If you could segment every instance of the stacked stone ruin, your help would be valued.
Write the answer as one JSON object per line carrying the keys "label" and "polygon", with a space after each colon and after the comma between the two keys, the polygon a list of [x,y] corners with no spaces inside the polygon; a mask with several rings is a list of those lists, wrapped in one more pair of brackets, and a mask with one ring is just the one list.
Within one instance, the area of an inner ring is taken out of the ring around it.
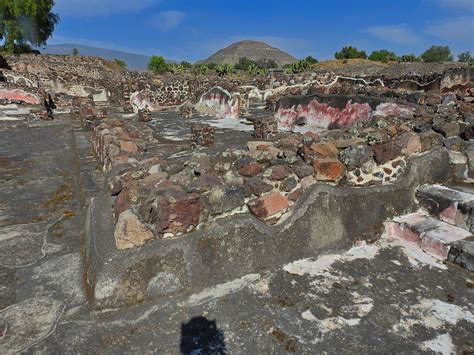
{"label": "stacked stone ruin", "polygon": [[258,139],[268,139],[274,137],[278,132],[278,124],[277,120],[273,117],[262,117],[254,120],[254,137]]}
{"label": "stacked stone ruin", "polygon": [[214,128],[208,125],[196,123],[191,126],[191,145],[193,148],[202,147],[212,147],[215,142],[215,133]]}
{"label": "stacked stone ruin", "polygon": [[[215,77],[170,76],[156,77],[150,74],[126,72],[98,58],[52,56],[6,57],[11,69],[3,68],[0,98],[3,102],[40,106],[42,94],[49,93],[59,110],[70,109],[76,119],[83,119],[93,132],[95,154],[105,173],[117,224],[117,246],[121,249],[137,247],[157,239],[190,233],[226,216],[250,213],[264,223],[271,225],[282,223],[291,216],[303,195],[317,184],[346,187],[377,186],[389,185],[403,177],[412,157],[440,147],[449,151],[454,178],[461,179],[471,174],[470,163],[474,164],[474,151],[470,141],[473,137],[474,113],[471,84],[471,68],[460,65],[437,66],[425,75],[410,76],[407,70],[398,76],[388,72],[383,76],[325,72],[278,78],[277,82],[269,78],[232,80]],[[184,162],[160,151],[161,143],[170,144],[155,120],[160,109],[182,117],[181,121],[190,126],[179,152],[188,157]],[[207,123],[209,119],[203,113],[237,121],[248,118],[255,127],[240,148],[225,149],[219,129]],[[252,102],[271,109],[258,117],[248,116]],[[138,229],[142,232],[139,240],[131,240],[128,231]],[[135,110],[136,115],[121,115]]]}

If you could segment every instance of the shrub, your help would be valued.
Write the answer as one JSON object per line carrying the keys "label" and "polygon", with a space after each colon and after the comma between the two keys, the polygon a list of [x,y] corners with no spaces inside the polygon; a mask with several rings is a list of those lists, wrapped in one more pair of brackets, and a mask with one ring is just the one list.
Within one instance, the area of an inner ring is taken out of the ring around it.
{"label": "shrub", "polygon": [[186,61],[183,61],[179,64],[182,66],[186,69],[190,69],[194,66],[192,64]]}
{"label": "shrub", "polygon": [[215,68],[216,73],[220,76],[225,76],[230,75],[235,73],[235,69],[233,65],[229,64],[223,64],[221,65],[217,65]]}
{"label": "shrub", "polygon": [[273,60],[264,59],[260,59],[256,64],[260,69],[273,69],[278,68],[278,64]]}
{"label": "shrub", "polygon": [[163,74],[169,71],[169,66],[166,62],[164,58],[161,56],[152,56],[149,61],[148,68],[149,70],[156,74]]}
{"label": "shrub", "polygon": [[22,44],[14,44],[13,49],[9,49],[4,46],[0,47],[0,51],[1,53],[12,54],[41,54],[39,50],[34,49],[33,50],[29,44],[24,43]]}
{"label": "shrub", "polygon": [[255,64],[249,64],[251,65],[247,66],[246,73],[250,75],[251,76],[256,76],[267,75],[268,73],[268,69],[266,68],[260,67]]}
{"label": "shrub", "polygon": [[468,52],[464,52],[459,54],[458,57],[458,61],[461,62],[467,63],[471,65],[474,65],[474,57],[470,54],[469,50]]}
{"label": "shrub", "polygon": [[453,56],[452,56],[450,48],[447,46],[432,46],[421,55],[421,59],[422,58],[424,62],[446,62],[453,61]]}
{"label": "shrub", "polygon": [[421,60],[421,58],[416,56],[415,54],[406,54],[399,57],[399,61],[402,62],[420,62]]}
{"label": "shrub", "polygon": [[359,51],[356,47],[350,46],[345,46],[347,47],[343,47],[341,51],[335,53],[335,58],[338,59],[366,59],[367,55],[365,51]]}
{"label": "shrub", "polygon": [[318,62],[318,60],[310,55],[308,56],[304,59],[304,60],[311,65],[319,63]]}
{"label": "shrub", "polygon": [[182,64],[172,63],[168,65],[169,71],[173,73],[174,74],[181,74],[185,73],[186,69]]}
{"label": "shrub", "polygon": [[276,62],[272,60],[265,59],[261,59],[257,61],[254,61],[244,57],[245,58],[240,58],[238,63],[235,65],[235,69],[244,71],[248,73],[254,71],[252,72],[257,72],[257,70],[260,74],[264,73],[266,73],[269,71],[267,69],[275,68],[279,68]]}
{"label": "shrub", "polygon": [[251,60],[244,57],[242,58],[240,58],[238,63],[235,65],[235,69],[238,70],[247,71],[249,67],[256,66],[257,66],[257,64],[256,62]]}
{"label": "shrub", "polygon": [[127,67],[127,66],[126,62],[120,59],[116,59],[118,58],[114,59],[114,61],[117,65],[123,69],[126,69]]}
{"label": "shrub", "polygon": [[193,67],[193,73],[197,75],[205,75],[208,73],[209,69],[209,68],[207,65],[203,64],[198,64]]}
{"label": "shrub", "polygon": [[250,76],[257,76],[259,72],[259,69],[257,65],[252,63],[253,64],[248,65],[245,70]]}
{"label": "shrub", "polygon": [[311,66],[309,62],[305,60],[301,60],[297,62],[290,65],[286,67],[286,73],[291,74],[296,74],[304,72],[307,70],[311,68]]}
{"label": "shrub", "polygon": [[72,54],[73,56],[77,56],[79,53],[78,49],[77,48],[73,48],[72,50]]}
{"label": "shrub", "polygon": [[368,60],[385,62],[394,61],[398,60],[398,59],[397,55],[393,52],[383,49],[381,50],[373,51],[369,57],[368,56]]}

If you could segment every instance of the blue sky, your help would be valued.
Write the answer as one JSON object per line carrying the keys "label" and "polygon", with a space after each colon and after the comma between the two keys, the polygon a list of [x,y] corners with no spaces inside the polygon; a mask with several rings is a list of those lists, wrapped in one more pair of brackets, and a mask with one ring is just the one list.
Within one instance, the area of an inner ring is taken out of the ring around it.
{"label": "blue sky", "polygon": [[150,55],[157,54],[172,59],[193,61],[206,58],[215,51],[238,40],[247,39],[261,40],[278,47],[299,58],[311,55],[319,59],[330,59],[343,45],[354,45],[369,52],[376,49],[387,48],[400,54],[413,53],[420,54],[431,45],[449,45],[455,54],[468,50],[474,53],[474,0],[293,0],[289,1],[275,0],[56,0],[55,10],[62,18],[49,44],[74,43]]}

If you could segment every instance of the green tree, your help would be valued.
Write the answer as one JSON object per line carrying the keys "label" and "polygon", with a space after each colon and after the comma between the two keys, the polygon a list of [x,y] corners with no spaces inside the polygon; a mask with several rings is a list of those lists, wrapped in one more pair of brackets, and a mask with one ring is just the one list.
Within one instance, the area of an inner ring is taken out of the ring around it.
{"label": "green tree", "polygon": [[264,67],[259,67],[259,66],[255,64],[251,64],[247,67],[246,71],[248,75],[253,76],[260,76],[267,75],[268,73],[268,69]]}
{"label": "green tree", "polygon": [[164,58],[161,56],[155,56],[155,55],[151,57],[148,65],[148,69],[154,73],[157,74],[163,74],[169,71],[169,66],[166,62]]}
{"label": "green tree", "polygon": [[458,56],[458,61],[461,62],[469,63],[473,63],[474,59],[474,58],[470,53],[469,51],[461,53]]}
{"label": "green tree", "polygon": [[308,56],[304,59],[304,60],[311,65],[319,63],[318,62],[318,60],[310,55]]}
{"label": "green tree", "polygon": [[397,55],[393,52],[384,49],[380,50],[377,50],[372,52],[368,59],[374,61],[378,61],[385,62],[394,61],[398,60],[398,59]]}
{"label": "green tree", "polygon": [[120,59],[116,59],[118,58],[114,59],[114,61],[117,65],[123,69],[126,69],[127,67],[127,66],[126,62]]}
{"label": "green tree", "polygon": [[248,71],[249,69],[250,68],[254,66],[254,67],[258,67],[257,63],[256,62],[251,60],[244,57],[243,58],[239,58],[239,62],[235,65],[235,69],[237,70]]}
{"label": "green tree", "polygon": [[203,64],[198,64],[194,66],[193,69],[194,74],[199,75],[206,75],[208,73],[209,69],[209,67],[207,65]]}
{"label": "green tree", "polygon": [[73,48],[72,50],[72,54],[73,56],[77,56],[79,53],[78,49],[77,48]]}
{"label": "green tree", "polygon": [[183,61],[179,64],[182,66],[186,69],[192,69],[193,65],[190,63],[186,61]]}
{"label": "green tree", "polygon": [[235,73],[235,69],[233,65],[229,64],[220,64],[222,65],[217,65],[215,68],[216,73],[220,76],[225,76],[230,75]]}
{"label": "green tree", "polygon": [[244,71],[248,73],[251,72],[259,72],[259,74],[266,73],[268,72],[268,69],[274,68],[278,68],[278,64],[274,60],[262,59],[255,61],[244,57],[239,59],[239,62],[235,65],[235,69]]}
{"label": "green tree", "polygon": [[15,52],[29,44],[36,46],[44,45],[51,36],[54,30],[55,26],[59,21],[59,16],[51,11],[54,5],[54,0],[0,0],[0,40],[4,40],[6,51],[11,53]]}
{"label": "green tree", "polygon": [[267,59],[259,59],[256,64],[259,68],[263,69],[267,69],[278,68],[278,64],[273,60]]}
{"label": "green tree", "polygon": [[453,56],[449,47],[447,46],[436,46],[434,45],[424,52],[421,56],[422,60],[425,62],[446,62],[453,61]]}
{"label": "green tree", "polygon": [[399,61],[402,62],[420,62],[421,59],[414,54],[406,54],[399,57]]}
{"label": "green tree", "polygon": [[257,76],[259,73],[259,69],[257,65],[255,64],[250,64],[246,69],[245,71],[251,76]]}
{"label": "green tree", "polygon": [[338,59],[366,59],[367,55],[365,51],[359,51],[356,47],[350,46],[345,46],[347,47],[343,47],[341,51],[335,53],[335,58]]}
{"label": "green tree", "polygon": [[306,60],[301,60],[292,64],[285,66],[286,72],[288,74],[296,74],[304,72],[310,69],[311,68],[311,64],[305,59]]}
{"label": "green tree", "polygon": [[171,64],[169,64],[169,71],[173,73],[174,74],[182,74],[186,72],[186,68],[181,64],[173,63]]}

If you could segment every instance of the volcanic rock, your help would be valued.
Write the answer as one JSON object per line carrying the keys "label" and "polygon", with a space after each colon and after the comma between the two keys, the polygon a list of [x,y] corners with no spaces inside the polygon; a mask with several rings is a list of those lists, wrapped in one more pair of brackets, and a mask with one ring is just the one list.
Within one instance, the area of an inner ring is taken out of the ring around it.
{"label": "volcanic rock", "polygon": [[288,199],[278,192],[276,192],[269,195],[262,197],[248,203],[248,206],[251,212],[257,217],[261,219],[264,219],[286,210],[289,206]]}
{"label": "volcanic rock", "polygon": [[138,218],[138,217],[129,210],[127,210],[120,214],[116,227],[115,232],[115,240],[117,249],[122,250],[128,249],[144,245],[148,241],[154,238],[153,234]]}
{"label": "volcanic rock", "polygon": [[316,179],[322,181],[337,181],[341,179],[344,175],[346,170],[343,164],[337,159],[316,159],[313,163]]}

